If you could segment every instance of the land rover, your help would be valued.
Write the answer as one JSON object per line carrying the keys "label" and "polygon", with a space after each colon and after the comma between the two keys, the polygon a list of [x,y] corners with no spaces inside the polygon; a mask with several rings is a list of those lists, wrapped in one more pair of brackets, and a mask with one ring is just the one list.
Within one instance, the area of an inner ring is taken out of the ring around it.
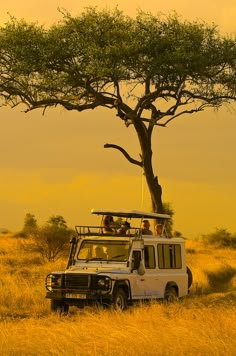
{"label": "land rover", "polygon": [[[124,235],[119,233],[117,227],[112,228],[109,232],[105,232],[102,224],[98,226],[75,226],[76,235],[71,238],[71,248],[67,268],[63,271],[49,273],[46,278],[46,298],[51,299],[51,310],[68,313],[69,306],[83,307],[92,304],[111,305],[115,308],[122,310],[135,301],[140,300],[163,299],[169,301],[188,295],[192,280],[192,274],[186,264],[185,243],[184,239],[175,237],[171,239],[167,233],[166,225],[170,215],[135,211],[93,210],[93,214],[101,215],[103,222],[105,216],[117,217],[119,221],[130,221],[129,228]],[[161,228],[157,234],[145,235],[142,230],[142,222],[147,219],[156,222]]]}

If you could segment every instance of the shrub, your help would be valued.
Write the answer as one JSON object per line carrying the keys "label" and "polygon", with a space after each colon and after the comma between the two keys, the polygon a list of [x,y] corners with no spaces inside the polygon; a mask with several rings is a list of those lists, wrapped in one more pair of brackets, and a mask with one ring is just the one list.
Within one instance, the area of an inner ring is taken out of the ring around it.
{"label": "shrub", "polygon": [[2,228],[0,230],[0,234],[8,234],[9,232],[9,230]]}
{"label": "shrub", "polygon": [[222,292],[227,290],[232,287],[233,278],[236,276],[236,269],[228,265],[224,265],[224,266],[215,271],[205,271],[209,286],[211,291],[218,292]]}
{"label": "shrub", "polygon": [[216,231],[212,233],[204,235],[202,235],[202,239],[205,244],[207,244],[214,245],[220,248],[236,248],[236,235],[231,234],[227,229],[216,229]]}
{"label": "shrub", "polygon": [[14,234],[13,235],[14,238],[28,238],[27,232],[26,234],[24,231],[19,231],[21,232],[17,232]]}

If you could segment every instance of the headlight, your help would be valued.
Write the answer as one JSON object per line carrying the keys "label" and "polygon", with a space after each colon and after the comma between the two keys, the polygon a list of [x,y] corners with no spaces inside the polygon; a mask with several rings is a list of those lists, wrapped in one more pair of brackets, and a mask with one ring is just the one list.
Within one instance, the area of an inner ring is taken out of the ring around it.
{"label": "headlight", "polygon": [[61,287],[62,285],[62,275],[60,274],[48,274],[46,278],[46,289],[50,291],[52,291]]}
{"label": "headlight", "polygon": [[98,282],[98,286],[102,286],[101,287],[105,286],[105,280],[103,279],[99,279]]}
{"label": "headlight", "polygon": [[99,277],[99,279],[97,281],[97,287],[103,289],[109,289],[111,285],[111,279],[108,277]]}

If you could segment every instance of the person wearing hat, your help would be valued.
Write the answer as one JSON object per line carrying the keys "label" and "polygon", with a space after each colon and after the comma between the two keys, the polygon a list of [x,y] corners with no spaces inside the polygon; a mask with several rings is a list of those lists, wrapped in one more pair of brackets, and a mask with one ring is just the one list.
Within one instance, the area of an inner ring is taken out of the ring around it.
{"label": "person wearing hat", "polygon": [[130,227],[130,223],[127,221],[126,221],[122,223],[120,228],[117,230],[117,234],[122,235],[127,235],[129,232]]}

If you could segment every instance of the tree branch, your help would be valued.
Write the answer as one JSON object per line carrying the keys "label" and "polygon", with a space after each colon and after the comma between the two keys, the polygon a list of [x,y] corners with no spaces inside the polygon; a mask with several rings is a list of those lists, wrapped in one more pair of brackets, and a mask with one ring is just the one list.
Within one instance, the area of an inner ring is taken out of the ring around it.
{"label": "tree branch", "polygon": [[143,167],[143,165],[142,161],[138,161],[134,159],[128,154],[126,150],[125,150],[121,147],[117,145],[113,144],[106,144],[105,143],[104,148],[113,148],[119,150],[125,157],[130,163],[137,165],[141,167]]}
{"label": "tree branch", "polygon": [[164,123],[163,122],[163,126],[167,126],[167,124],[176,118],[184,114],[191,114],[197,112],[203,111],[203,108],[201,107],[198,108],[190,110],[186,110],[179,113],[175,115],[170,118]]}

